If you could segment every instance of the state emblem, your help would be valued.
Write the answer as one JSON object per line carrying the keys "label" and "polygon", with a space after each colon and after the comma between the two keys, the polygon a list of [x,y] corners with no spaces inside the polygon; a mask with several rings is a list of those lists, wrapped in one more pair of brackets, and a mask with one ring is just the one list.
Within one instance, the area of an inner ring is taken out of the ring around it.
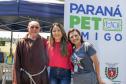
{"label": "state emblem", "polygon": [[105,67],[105,74],[107,78],[112,80],[115,79],[118,75],[118,67]]}

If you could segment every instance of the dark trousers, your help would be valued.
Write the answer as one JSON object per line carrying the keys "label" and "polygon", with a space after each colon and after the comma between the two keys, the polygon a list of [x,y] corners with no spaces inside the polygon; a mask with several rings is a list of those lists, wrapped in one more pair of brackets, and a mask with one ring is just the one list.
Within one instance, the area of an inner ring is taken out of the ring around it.
{"label": "dark trousers", "polygon": [[70,84],[71,82],[71,71],[66,69],[53,67],[50,67],[50,75],[49,73],[50,80],[50,84]]}

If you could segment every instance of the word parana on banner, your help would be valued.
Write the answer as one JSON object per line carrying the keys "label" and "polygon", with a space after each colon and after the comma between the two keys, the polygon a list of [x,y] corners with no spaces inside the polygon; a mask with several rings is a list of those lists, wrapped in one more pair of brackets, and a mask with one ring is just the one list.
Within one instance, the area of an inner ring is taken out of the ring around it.
{"label": "word parana on banner", "polygon": [[111,16],[116,17],[114,16],[121,17],[122,17],[122,15],[119,8],[119,6],[118,4],[116,8],[112,7],[103,6],[105,7],[101,6],[98,6],[96,7],[92,5],[87,5],[74,3],[70,3],[70,13],[82,14],[86,14],[90,15],[88,14],[95,15],[109,16],[107,15]]}

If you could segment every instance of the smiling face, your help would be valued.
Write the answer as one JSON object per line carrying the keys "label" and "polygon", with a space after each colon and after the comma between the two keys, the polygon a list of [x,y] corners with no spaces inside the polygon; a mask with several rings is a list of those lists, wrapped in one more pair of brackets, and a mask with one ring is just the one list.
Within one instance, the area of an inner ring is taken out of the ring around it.
{"label": "smiling face", "polygon": [[56,42],[60,42],[62,37],[62,33],[60,28],[59,27],[55,25],[52,30],[52,35],[55,41]]}
{"label": "smiling face", "polygon": [[77,31],[73,31],[71,32],[70,32],[69,36],[71,43],[74,43],[72,44],[77,45],[81,43],[81,37],[78,33]]}
{"label": "smiling face", "polygon": [[29,21],[28,27],[28,31],[30,35],[34,37],[34,36],[38,36],[37,35],[40,31],[40,24],[36,21],[31,21],[30,23]]}

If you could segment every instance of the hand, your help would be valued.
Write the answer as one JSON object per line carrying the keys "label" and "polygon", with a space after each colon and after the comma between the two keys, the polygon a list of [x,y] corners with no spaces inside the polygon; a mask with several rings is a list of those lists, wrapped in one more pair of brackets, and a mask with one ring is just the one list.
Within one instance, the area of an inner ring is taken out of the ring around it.
{"label": "hand", "polygon": [[100,79],[99,84],[107,84],[102,80],[101,81]]}

